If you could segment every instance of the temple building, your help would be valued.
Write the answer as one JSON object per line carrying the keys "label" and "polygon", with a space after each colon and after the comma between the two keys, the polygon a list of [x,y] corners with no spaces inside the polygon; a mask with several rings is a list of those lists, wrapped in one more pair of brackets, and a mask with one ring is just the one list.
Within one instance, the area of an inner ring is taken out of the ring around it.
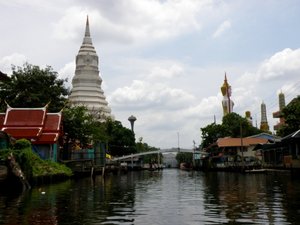
{"label": "temple building", "polygon": [[278,118],[279,120],[279,122],[275,125],[274,126],[274,130],[276,131],[280,129],[285,123],[285,120],[282,114],[282,111],[285,106],[285,97],[283,93],[281,92],[279,95],[279,111],[273,112],[273,118]]}
{"label": "temple building", "polygon": [[233,108],[234,104],[230,97],[231,97],[231,86],[228,84],[227,79],[226,73],[225,72],[225,77],[223,85],[221,86],[221,90],[223,97],[222,103],[223,111],[223,116],[225,116],[230,113],[233,112]]}
{"label": "temple building", "polygon": [[266,106],[264,102],[262,102],[261,107],[261,119],[260,130],[268,132],[269,131],[269,127],[267,119]]}
{"label": "temple building", "polygon": [[32,150],[37,154],[43,159],[48,159],[53,161],[57,161],[59,157],[60,152],[59,151],[61,145],[63,132],[62,129],[62,112],[52,113],[48,113],[48,105],[40,108],[13,108],[8,105],[5,113],[0,113],[0,130],[8,134],[13,138],[17,140],[20,139],[26,139],[30,141],[32,145]]}
{"label": "temple building", "polygon": [[99,74],[99,61],[98,56],[94,47],[92,41],[90,34],[89,21],[87,16],[84,39],[83,37],[83,42],[76,57],[76,65],[75,76],[73,76],[71,93],[69,97],[69,102],[73,105],[81,105],[86,106],[91,114],[96,116],[100,120],[111,117],[111,110],[109,106],[103,91],[101,87],[102,79]]}

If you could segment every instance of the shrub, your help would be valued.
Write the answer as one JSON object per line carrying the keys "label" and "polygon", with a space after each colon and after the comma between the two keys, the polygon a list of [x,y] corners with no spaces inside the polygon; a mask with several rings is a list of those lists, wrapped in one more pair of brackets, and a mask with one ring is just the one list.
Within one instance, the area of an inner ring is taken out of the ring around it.
{"label": "shrub", "polygon": [[19,150],[29,148],[31,148],[31,142],[26,139],[20,139],[18,140],[17,140],[13,146],[13,149]]}

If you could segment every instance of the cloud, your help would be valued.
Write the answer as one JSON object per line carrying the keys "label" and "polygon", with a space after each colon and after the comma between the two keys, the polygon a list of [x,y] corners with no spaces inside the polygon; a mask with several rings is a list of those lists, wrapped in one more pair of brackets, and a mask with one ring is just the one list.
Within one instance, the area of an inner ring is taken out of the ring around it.
{"label": "cloud", "polygon": [[72,62],[65,64],[63,68],[61,68],[58,72],[58,78],[61,79],[67,79],[67,82],[65,84],[67,88],[71,88],[72,84],[72,80],[75,73],[75,62]]}
{"label": "cloud", "polygon": [[293,50],[289,48],[287,48],[283,50],[279,52],[278,52],[262,63],[257,73],[258,77],[261,81],[267,81],[277,79],[286,79],[286,77],[292,77],[299,76],[300,64],[300,49]]}
{"label": "cloud", "polygon": [[225,21],[221,24],[219,26],[215,32],[214,31],[213,38],[217,38],[221,36],[221,35],[225,33],[225,31],[226,31],[231,28],[231,22],[228,20]]}
{"label": "cloud", "polygon": [[14,53],[8,56],[4,56],[1,60],[0,58],[0,70],[5,73],[10,74],[12,73],[11,67],[12,65],[17,66],[23,66],[23,64],[27,61],[26,57],[22,54],[18,53]]}
{"label": "cloud", "polygon": [[183,70],[182,66],[181,66],[177,64],[174,64],[164,68],[160,67],[162,66],[157,66],[153,68],[153,69],[149,75],[148,78],[151,79],[164,79],[162,78],[169,79],[174,78],[178,76],[182,75],[184,70]]}
{"label": "cloud", "polygon": [[141,109],[145,110],[146,109],[171,111],[188,105],[191,101],[195,100],[193,96],[180,89],[172,88],[162,83],[155,83],[146,81],[138,80],[134,80],[131,85],[120,88],[113,92],[110,96],[111,105],[119,109],[126,108],[132,108],[141,110]]}
{"label": "cloud", "polygon": [[98,34],[101,41],[111,42],[112,41],[122,43],[136,43],[147,42],[157,40],[164,40],[201,29],[202,25],[201,23],[203,15],[208,15],[214,6],[215,2],[208,0],[201,1],[185,0],[152,1],[146,0],[120,0],[109,3],[99,2],[95,2],[93,7],[87,7],[80,2],[75,6],[66,9],[63,17],[57,22],[53,24],[54,28],[54,37],[61,39],[72,39],[76,38],[82,29],[83,19],[88,13],[90,20],[91,30],[92,34]]}

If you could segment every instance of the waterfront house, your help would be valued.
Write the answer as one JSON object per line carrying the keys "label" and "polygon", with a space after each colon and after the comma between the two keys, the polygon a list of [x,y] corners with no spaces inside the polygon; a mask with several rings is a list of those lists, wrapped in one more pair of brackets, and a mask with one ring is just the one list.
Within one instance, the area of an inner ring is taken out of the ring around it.
{"label": "waterfront house", "polygon": [[0,114],[0,129],[8,134],[17,140],[23,138],[29,140],[32,144],[32,150],[38,154],[42,159],[49,159],[57,162],[60,137],[62,136],[62,129],[61,125],[62,119],[62,112],[54,113],[48,113],[47,109],[47,105],[43,107],[39,108],[13,108],[8,105],[6,112]]}
{"label": "waterfront house", "polygon": [[265,167],[278,168],[289,168],[300,169],[300,130],[298,130],[294,132],[280,139],[280,140],[273,143],[270,143],[259,146],[262,150],[263,162]]}
{"label": "waterfront house", "polygon": [[260,144],[264,144],[268,143],[268,139],[252,137],[238,138],[224,137],[226,138],[220,138],[212,145],[205,151],[210,153],[210,164],[209,164],[211,168],[225,168],[223,169],[231,168],[235,168],[243,166],[252,166],[252,167],[260,165],[260,158],[256,155],[256,151],[253,151],[256,145]]}

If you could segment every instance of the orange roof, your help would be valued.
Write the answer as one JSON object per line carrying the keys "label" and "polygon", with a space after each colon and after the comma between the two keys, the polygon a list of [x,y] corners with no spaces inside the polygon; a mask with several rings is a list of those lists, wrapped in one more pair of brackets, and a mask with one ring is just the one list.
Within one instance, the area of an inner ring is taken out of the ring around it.
{"label": "orange roof", "polygon": [[242,141],[243,142],[243,146],[247,146],[259,144],[264,144],[268,142],[268,140],[263,138],[242,138],[242,140],[241,142],[241,138],[219,138],[217,141],[218,148],[219,147],[237,147],[242,146]]}

